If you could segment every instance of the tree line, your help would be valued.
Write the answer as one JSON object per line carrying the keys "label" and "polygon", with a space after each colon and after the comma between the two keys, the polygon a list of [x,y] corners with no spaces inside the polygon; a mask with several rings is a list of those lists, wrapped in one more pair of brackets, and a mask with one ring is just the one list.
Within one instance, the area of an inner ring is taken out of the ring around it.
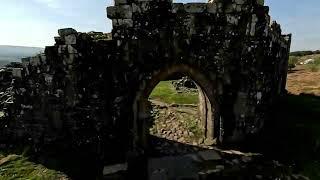
{"label": "tree line", "polygon": [[292,52],[291,51],[290,56],[299,56],[299,57],[303,56],[316,54],[320,54],[320,50],[315,50],[317,51],[298,51]]}

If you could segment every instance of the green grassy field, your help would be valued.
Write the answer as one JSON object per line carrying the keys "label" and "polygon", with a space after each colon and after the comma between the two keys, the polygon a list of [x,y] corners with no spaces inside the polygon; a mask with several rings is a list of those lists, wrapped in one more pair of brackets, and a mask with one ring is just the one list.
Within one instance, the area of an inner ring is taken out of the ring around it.
{"label": "green grassy field", "polygon": [[301,62],[303,62],[308,59],[313,59],[316,61],[313,63],[307,64],[306,66],[309,70],[313,72],[317,72],[320,71],[320,54],[312,54],[314,55],[302,56],[303,57],[297,56],[290,56],[289,59],[289,68],[290,70],[294,68],[295,66]]}
{"label": "green grassy field", "polygon": [[307,66],[312,72],[316,72],[320,71],[320,57],[317,57],[315,60],[315,62],[311,64],[308,64]]}
{"label": "green grassy field", "polygon": [[24,155],[15,155],[13,154],[9,155],[5,155],[5,153],[1,152],[0,153],[0,179],[3,180],[14,180],[18,179],[39,180],[60,180],[67,179],[67,177],[61,173],[57,171],[48,169],[40,164],[36,164],[28,160],[28,158],[23,156]]}
{"label": "green grassy field", "polygon": [[163,81],[159,83],[153,91],[150,96],[150,98],[156,100],[170,104],[174,103],[175,104],[197,104],[199,100],[198,99],[198,92],[192,92],[182,93],[178,93],[173,86],[171,82],[173,81]]}

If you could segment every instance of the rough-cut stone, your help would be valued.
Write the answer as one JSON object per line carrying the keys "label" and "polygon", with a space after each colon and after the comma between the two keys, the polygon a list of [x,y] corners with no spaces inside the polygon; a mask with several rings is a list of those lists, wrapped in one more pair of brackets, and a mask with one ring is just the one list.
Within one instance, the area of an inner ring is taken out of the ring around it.
{"label": "rough-cut stone", "polygon": [[77,31],[71,28],[66,28],[64,29],[59,29],[58,32],[59,36],[63,38],[69,35],[77,34]]}
{"label": "rough-cut stone", "polygon": [[103,175],[108,175],[117,173],[121,171],[127,171],[128,165],[126,164],[115,164],[117,165],[105,166],[103,170]]}
{"label": "rough-cut stone", "polygon": [[215,144],[217,142],[213,139],[208,138],[204,140],[204,144],[210,146]]}
{"label": "rough-cut stone", "polygon": [[151,175],[149,179],[152,180],[164,180],[168,179],[168,172],[164,169],[160,169],[156,170],[151,173]]}
{"label": "rough-cut stone", "polygon": [[175,88],[175,89],[179,91],[180,90],[184,91],[183,90],[189,91],[187,90],[189,89],[197,89],[197,87],[195,83],[189,78],[187,77],[183,77],[182,79],[175,81],[173,81],[173,85]]}
{"label": "rough-cut stone", "polygon": [[203,160],[207,161],[216,160],[220,160],[221,158],[221,157],[218,153],[217,151],[212,150],[209,150],[205,151],[201,151],[198,153]]}
{"label": "rough-cut stone", "polygon": [[77,38],[75,34],[71,34],[66,36],[65,37],[65,44],[67,45],[71,45],[76,44],[76,40]]}

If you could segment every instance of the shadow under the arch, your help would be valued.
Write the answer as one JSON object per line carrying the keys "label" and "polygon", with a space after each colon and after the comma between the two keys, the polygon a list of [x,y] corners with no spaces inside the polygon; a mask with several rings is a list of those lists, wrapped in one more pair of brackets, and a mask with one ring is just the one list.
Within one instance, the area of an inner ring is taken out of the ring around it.
{"label": "shadow under the arch", "polygon": [[209,148],[202,147],[198,145],[193,145],[179,142],[162,138],[155,136],[150,135],[149,140],[149,144],[150,146],[148,154],[149,157],[153,157],[174,156],[182,155],[199,152],[199,151],[208,150]]}

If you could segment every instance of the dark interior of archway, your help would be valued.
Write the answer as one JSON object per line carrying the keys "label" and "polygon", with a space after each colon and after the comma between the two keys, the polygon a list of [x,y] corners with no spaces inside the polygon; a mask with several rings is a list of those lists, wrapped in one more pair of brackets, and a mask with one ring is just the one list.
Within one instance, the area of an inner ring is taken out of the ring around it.
{"label": "dark interior of archway", "polygon": [[150,110],[150,118],[147,124],[149,131],[149,149],[152,156],[166,156],[186,154],[198,151],[207,147],[205,145],[205,124],[203,124],[200,106],[203,100],[200,96],[201,88],[190,78],[182,74],[174,74],[160,82],[153,90],[148,99],[150,106],[148,109]]}

